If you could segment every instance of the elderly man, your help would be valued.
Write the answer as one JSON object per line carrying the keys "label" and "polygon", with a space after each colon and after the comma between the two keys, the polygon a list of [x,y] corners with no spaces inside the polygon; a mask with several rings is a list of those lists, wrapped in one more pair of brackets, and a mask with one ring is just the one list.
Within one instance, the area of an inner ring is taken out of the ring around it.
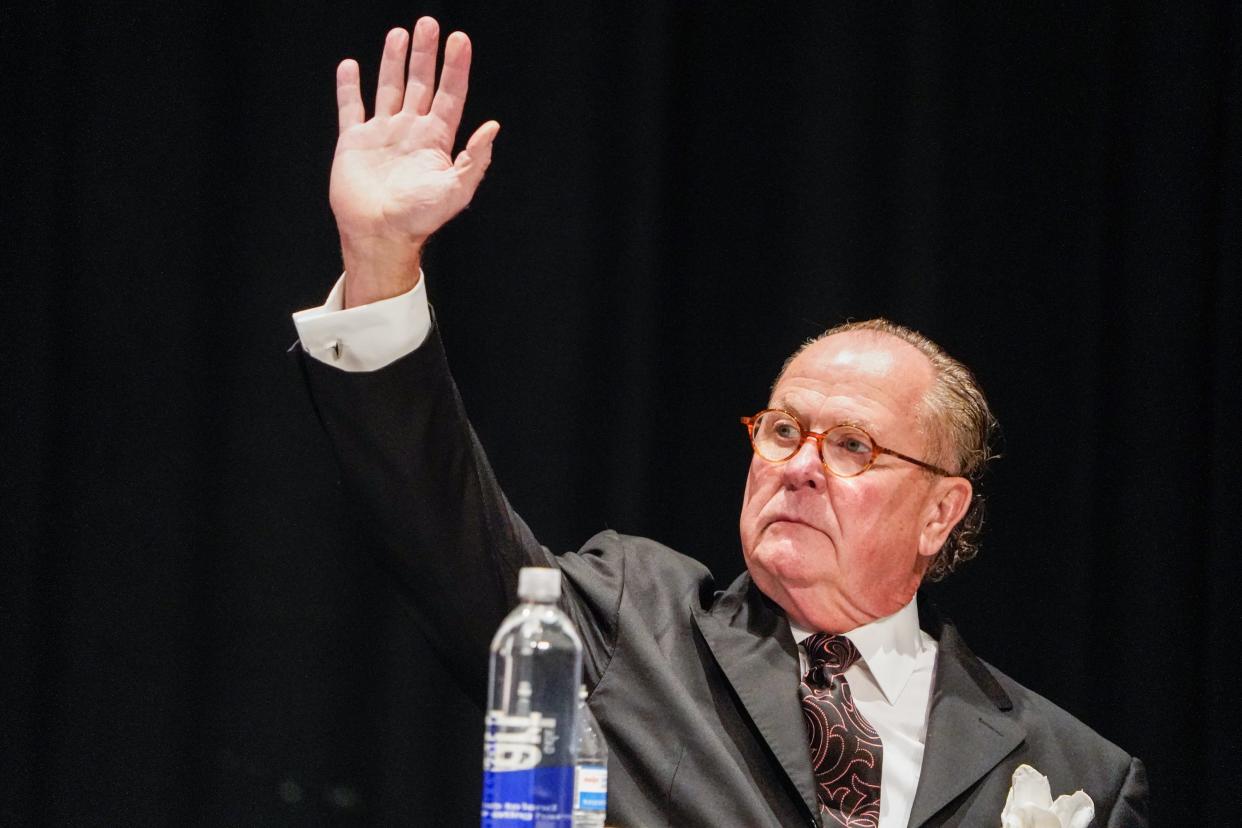
{"label": "elderly man", "polygon": [[601,532],[576,553],[550,555],[508,505],[467,422],[429,312],[419,255],[426,239],[469,202],[488,165],[499,124],[483,123],[455,158],[451,153],[467,90],[471,43],[459,32],[447,38],[439,87],[434,80],[440,32],[434,19],[422,18],[411,32],[393,30],[385,42],[373,117],[365,117],[356,62],[344,61],[337,71],[340,134],[332,172],[331,200],[341,237],[346,272],[323,306],[296,314],[307,381],[342,468],[344,481],[445,660],[482,699],[489,637],[514,600],[517,569],[525,565],[560,566],[566,580],[563,605],[582,634],[589,699],[611,745],[609,823],[630,825],[999,825],[1014,772],[1025,763],[1048,776],[1055,792],[1082,790],[1094,801],[1097,825],[1146,825],[1146,783],[1142,765],[1054,706],[975,658],[950,624],[916,602],[919,584],[972,554],[979,513],[971,481],[986,461],[991,414],[970,373],[925,337],[882,320],[842,326],[804,347],[784,365],[765,410],[743,420],[754,451],[739,523],[747,573],[721,592],[704,566],[648,539]]}

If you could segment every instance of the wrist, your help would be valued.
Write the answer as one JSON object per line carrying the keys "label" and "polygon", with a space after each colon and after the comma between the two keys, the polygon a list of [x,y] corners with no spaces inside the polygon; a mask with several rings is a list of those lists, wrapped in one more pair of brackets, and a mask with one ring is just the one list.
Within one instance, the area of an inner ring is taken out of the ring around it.
{"label": "wrist", "polygon": [[387,299],[405,293],[414,288],[420,277],[421,250],[425,239],[394,241],[377,237],[355,238],[341,234],[342,254],[345,272],[344,307],[349,308]]}

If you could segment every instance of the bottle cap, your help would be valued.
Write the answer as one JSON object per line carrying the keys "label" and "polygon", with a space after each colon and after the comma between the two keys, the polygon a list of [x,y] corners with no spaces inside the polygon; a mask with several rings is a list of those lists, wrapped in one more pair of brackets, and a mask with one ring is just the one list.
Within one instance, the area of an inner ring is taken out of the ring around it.
{"label": "bottle cap", "polygon": [[559,599],[561,592],[561,572],[558,568],[524,567],[519,570],[518,598],[526,600],[540,602],[552,602]]}

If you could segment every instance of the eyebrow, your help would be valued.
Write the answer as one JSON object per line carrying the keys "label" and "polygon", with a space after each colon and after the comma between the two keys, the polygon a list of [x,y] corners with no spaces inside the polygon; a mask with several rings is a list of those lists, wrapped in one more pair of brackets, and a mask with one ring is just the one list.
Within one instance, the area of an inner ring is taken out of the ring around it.
{"label": "eyebrow", "polygon": [[[875,424],[868,421],[862,421],[851,418],[839,420],[829,427],[847,426],[859,428],[873,435],[879,430]],[[786,394],[774,402],[774,407],[784,410],[798,418],[799,422],[803,422],[807,418]],[[808,426],[804,424],[804,428]]]}

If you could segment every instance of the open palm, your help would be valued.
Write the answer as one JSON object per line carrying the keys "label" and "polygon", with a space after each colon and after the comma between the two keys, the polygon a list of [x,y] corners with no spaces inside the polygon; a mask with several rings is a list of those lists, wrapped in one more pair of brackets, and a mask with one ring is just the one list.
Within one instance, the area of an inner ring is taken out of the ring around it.
{"label": "open palm", "polygon": [[[337,97],[340,130],[331,175],[330,200],[347,258],[347,279],[351,251],[367,250],[393,258],[416,258],[423,242],[469,203],[490,161],[492,144],[500,125],[490,120],[478,128],[455,159],[452,150],[466,98],[472,46],[464,33],[453,33],[447,40],[439,87],[434,82],[440,28],[433,18],[421,18],[411,36],[403,29],[394,29],[387,35],[380,68],[374,116],[368,120],[361,97],[358,63],[344,60],[337,69]],[[384,277],[363,266],[358,278],[368,281],[366,292],[377,299],[405,286],[370,284]],[[407,79],[406,54],[410,39],[412,43]]]}

